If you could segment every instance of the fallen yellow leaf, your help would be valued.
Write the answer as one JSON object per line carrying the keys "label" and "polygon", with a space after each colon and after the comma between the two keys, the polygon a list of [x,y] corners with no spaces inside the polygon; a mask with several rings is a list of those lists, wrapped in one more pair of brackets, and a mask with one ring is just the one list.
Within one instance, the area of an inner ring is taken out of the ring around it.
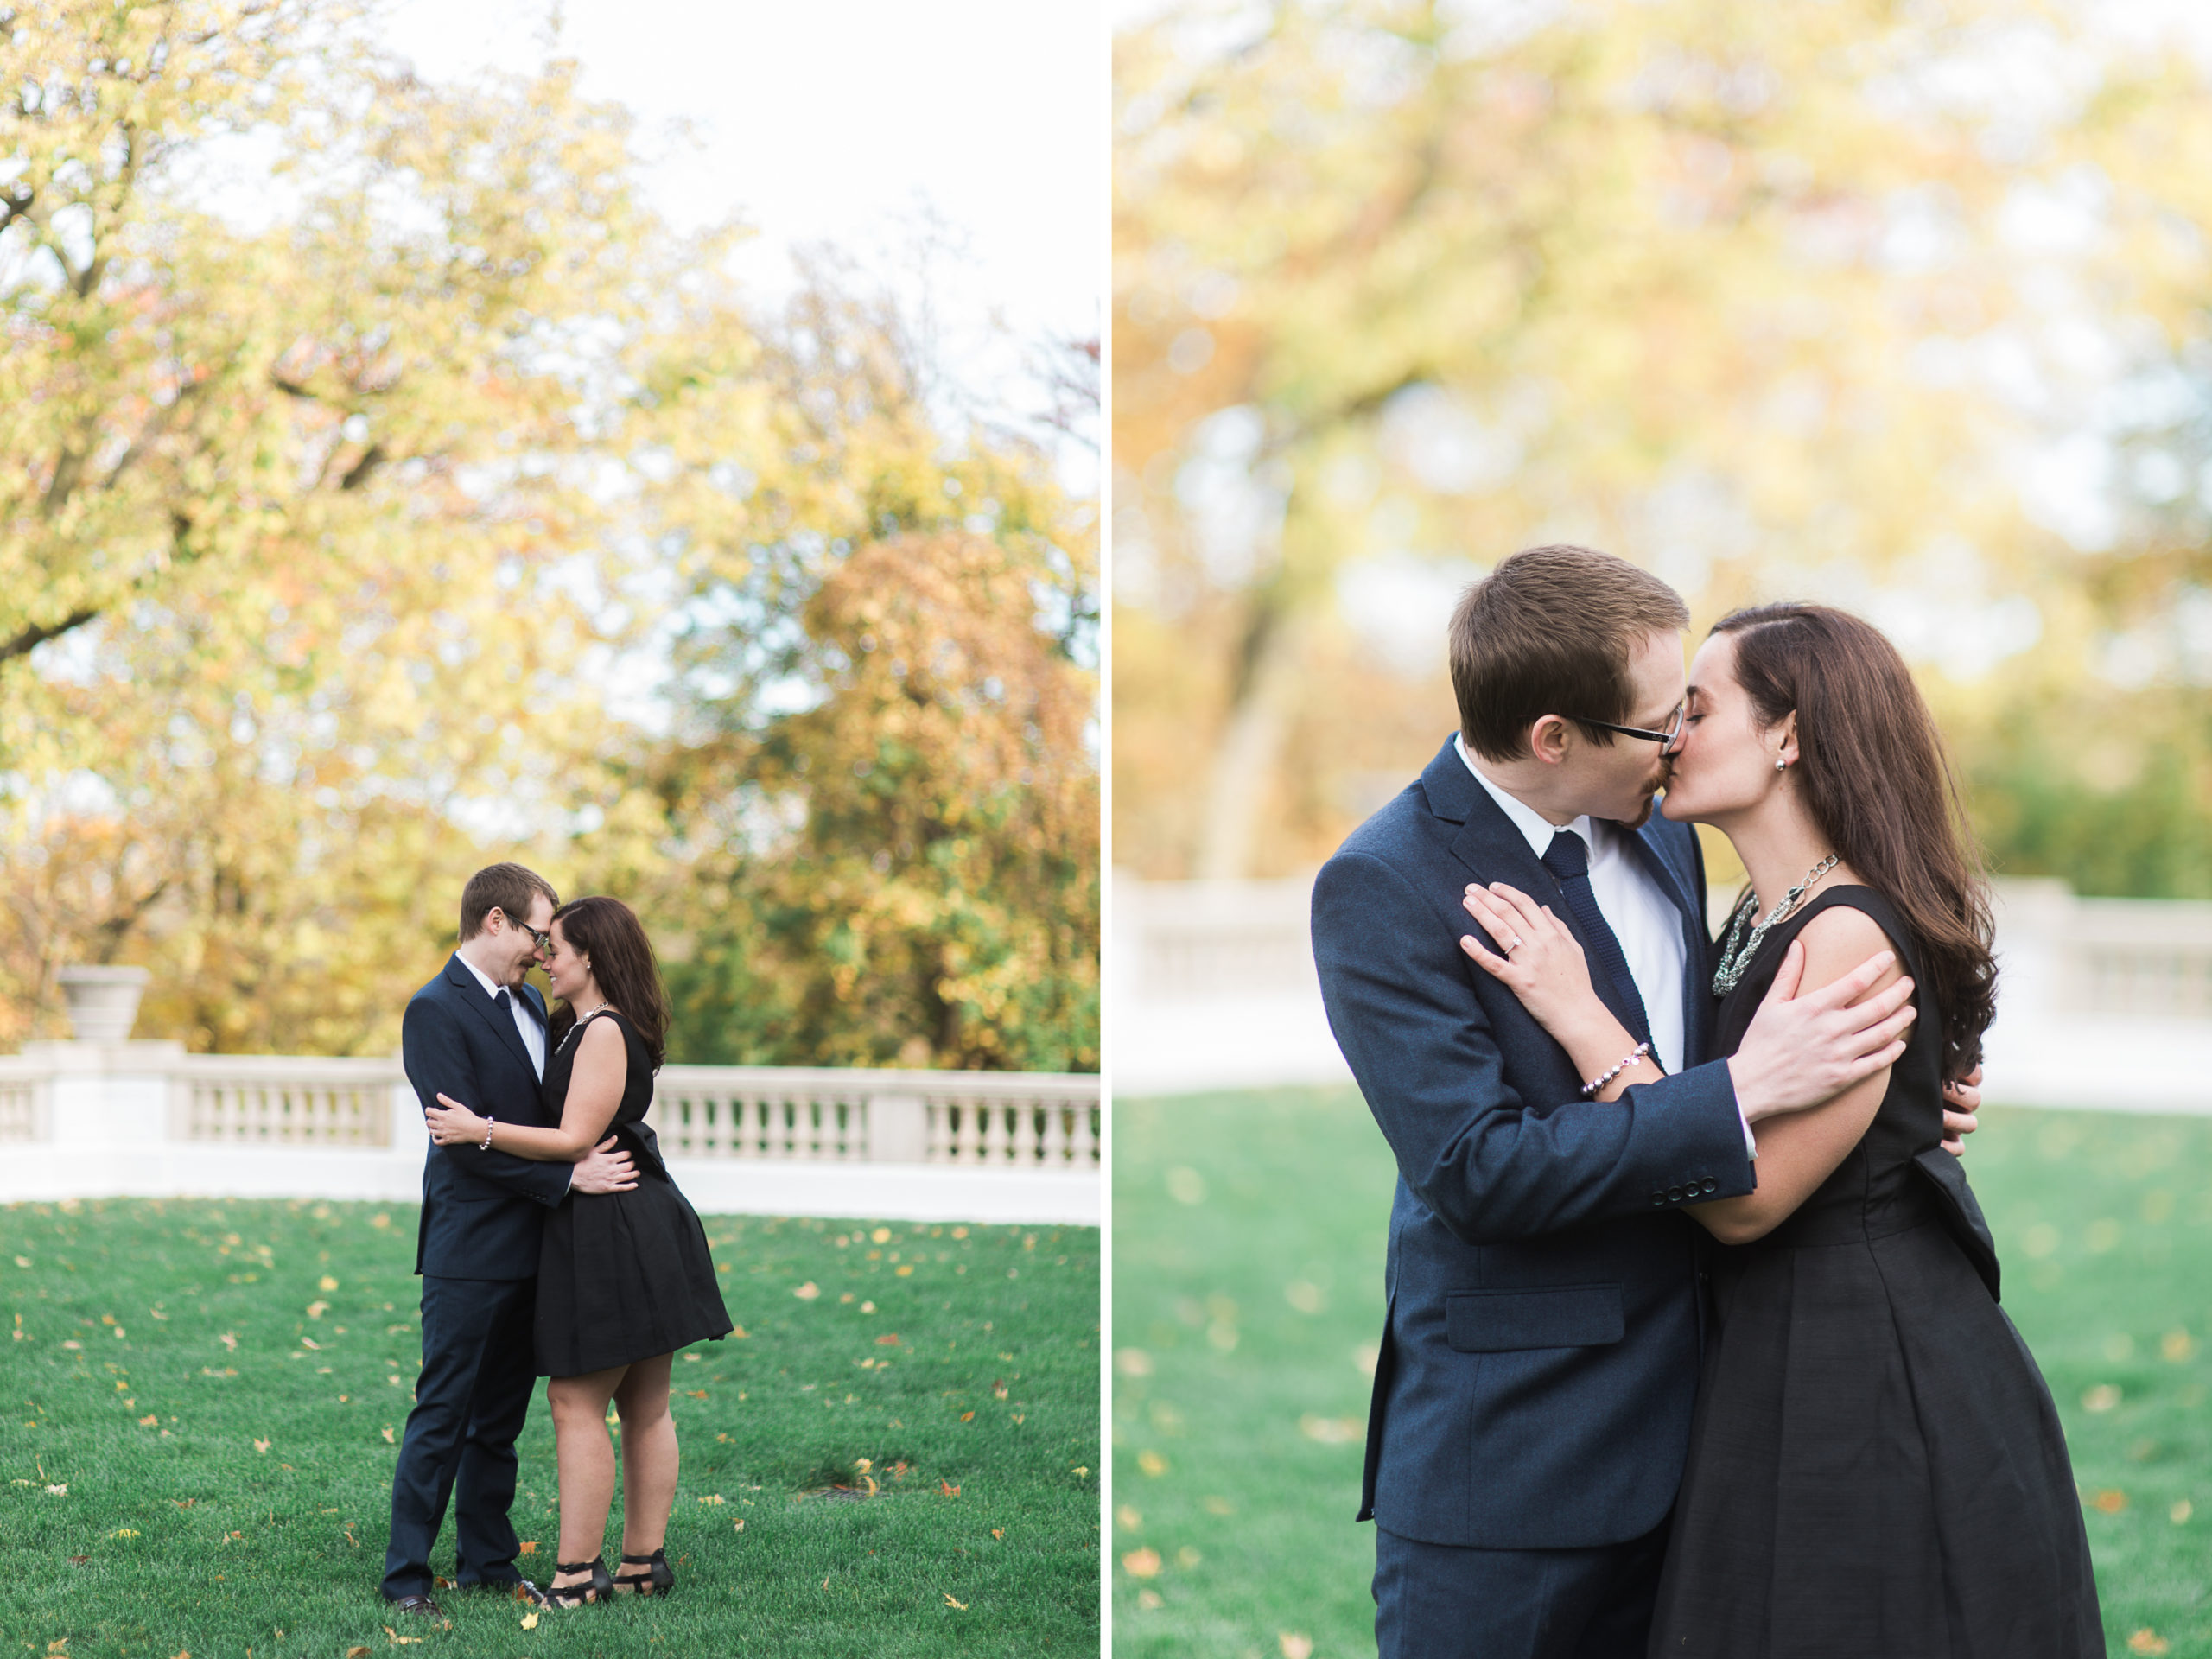
{"label": "fallen yellow leaf", "polygon": [[1310,1659],[1313,1645],[1311,1638],[1302,1633],[1279,1632],[1279,1647],[1283,1659]]}
{"label": "fallen yellow leaf", "polygon": [[1306,1438],[1324,1445],[1339,1445],[1360,1442],[1365,1439],[1365,1424],[1362,1419],[1356,1417],[1327,1418],[1311,1414],[1300,1416],[1300,1424],[1301,1433]]}
{"label": "fallen yellow leaf", "polygon": [[537,1541],[525,1541],[519,1543],[519,1553],[525,1555],[531,1555],[535,1554],[537,1545]]}
{"label": "fallen yellow leaf", "polygon": [[817,1299],[821,1294],[818,1286],[810,1281],[797,1287],[792,1294],[799,1300],[810,1301]]}
{"label": "fallen yellow leaf", "polygon": [[744,1518],[738,1518],[734,1523],[734,1531],[741,1532],[746,1528],[746,1522]]}
{"label": "fallen yellow leaf", "polygon": [[1157,1576],[1162,1566],[1161,1558],[1157,1551],[1147,1546],[1125,1554],[1122,1559],[1124,1570],[1132,1577],[1148,1580]]}
{"label": "fallen yellow leaf", "polygon": [[339,1281],[335,1277],[326,1274],[321,1277],[318,1288],[325,1292],[333,1292],[339,1288]]}
{"label": "fallen yellow leaf", "polygon": [[1166,1459],[1154,1450],[1146,1449],[1140,1452],[1137,1461],[1140,1471],[1148,1477],[1157,1477],[1166,1474],[1169,1466]]}
{"label": "fallen yellow leaf", "polygon": [[265,1454],[269,1451],[271,1441],[266,1439],[256,1438],[253,1441],[256,1449],[258,1453]]}
{"label": "fallen yellow leaf", "polygon": [[2134,1654],[2152,1656],[2160,1656],[2168,1652],[2170,1644],[2166,1640],[2158,1637],[2152,1629],[2145,1628],[2136,1630],[2130,1636],[2127,1644],[2128,1651]]}
{"label": "fallen yellow leaf", "polygon": [[2105,1490],[2098,1492],[2092,1501],[2094,1507],[2102,1513],[2115,1514],[2125,1509],[2126,1503],[2126,1493],[2118,1490]]}
{"label": "fallen yellow leaf", "polygon": [[960,1602],[948,1593],[944,1597],[944,1600],[950,1607],[962,1611],[967,1611],[967,1604]]}
{"label": "fallen yellow leaf", "polygon": [[532,1611],[523,1617],[520,1621],[520,1628],[526,1630],[536,1629],[539,1621],[539,1615],[537,1611]]}
{"label": "fallen yellow leaf", "polygon": [[388,1444],[396,1444],[393,1429],[388,1426],[380,1430],[383,1440]]}
{"label": "fallen yellow leaf", "polygon": [[150,1427],[158,1426],[158,1414],[149,1414],[138,1420],[139,1426]]}

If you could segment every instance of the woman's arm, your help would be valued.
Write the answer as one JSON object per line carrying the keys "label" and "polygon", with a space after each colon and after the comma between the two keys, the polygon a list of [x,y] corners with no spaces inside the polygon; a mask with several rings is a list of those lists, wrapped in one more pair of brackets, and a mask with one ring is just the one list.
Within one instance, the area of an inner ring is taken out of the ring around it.
{"label": "woman's arm", "polygon": [[[490,1144],[495,1149],[532,1160],[575,1162],[586,1156],[601,1140],[619,1106],[626,1080],[627,1054],[622,1035],[609,1021],[594,1020],[582,1032],[559,1128],[548,1128],[490,1122]],[[437,1143],[483,1146],[488,1120],[440,1093],[441,1106],[425,1114]]]}
{"label": "woman's arm", "polygon": [[[1820,1106],[1764,1120],[1756,1126],[1758,1190],[1744,1196],[1683,1207],[1724,1243],[1745,1243],[1764,1236],[1792,1214],[1834,1170],[1865,1135],[1887,1090],[1891,1068],[1885,1066]],[[1799,935],[1806,953],[1802,990],[1808,993],[1840,978],[1873,953],[1891,947],[1879,925],[1863,911],[1840,906],[1825,910],[1808,922]],[[1902,965],[1894,963],[1866,995],[1875,996],[1902,976]]]}
{"label": "woman's arm", "polygon": [[[1637,1046],[1637,1040],[1595,994],[1580,944],[1551,910],[1503,883],[1487,888],[1469,885],[1462,905],[1495,941],[1496,950],[1486,950],[1471,936],[1461,936],[1461,950],[1515,995],[1566,1052],[1581,1077],[1592,1080],[1615,1069]],[[1632,1085],[1649,1083],[1665,1074],[1648,1053],[1624,1066],[1592,1098],[1611,1102]]]}

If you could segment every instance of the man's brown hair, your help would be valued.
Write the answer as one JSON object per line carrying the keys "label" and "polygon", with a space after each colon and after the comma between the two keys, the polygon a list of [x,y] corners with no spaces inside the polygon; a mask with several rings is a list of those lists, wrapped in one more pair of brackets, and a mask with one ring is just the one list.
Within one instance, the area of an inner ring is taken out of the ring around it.
{"label": "man's brown hair", "polygon": [[533,895],[542,893],[556,910],[561,903],[556,892],[543,878],[518,863],[503,862],[483,868],[472,876],[465,887],[461,905],[460,937],[463,942],[475,937],[482,929],[489,912],[497,907],[513,923],[526,922]]}
{"label": "man's brown hair", "polygon": [[1647,634],[1686,628],[1689,616],[1682,600],[1659,578],[1619,557],[1580,546],[1552,543],[1516,552],[1467,589],[1456,607],[1448,630],[1450,669],[1465,743],[1478,755],[1503,762],[1525,754],[1529,728],[1545,714],[1571,719],[1592,741],[1610,745],[1613,735],[1586,721],[1632,724],[1628,666],[1631,651]]}

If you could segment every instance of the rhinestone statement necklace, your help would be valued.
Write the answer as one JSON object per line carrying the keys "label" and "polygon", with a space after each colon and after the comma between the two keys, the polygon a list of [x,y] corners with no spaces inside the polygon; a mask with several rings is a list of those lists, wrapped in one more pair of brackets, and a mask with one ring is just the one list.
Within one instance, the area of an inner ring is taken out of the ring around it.
{"label": "rhinestone statement necklace", "polygon": [[1751,926],[1747,938],[1743,937],[1745,925],[1756,913],[1756,893],[1748,895],[1732,917],[1713,982],[1713,994],[1723,996],[1740,981],[1770,929],[1798,909],[1805,894],[1821,877],[1839,863],[1839,856],[1833,852],[1812,868],[1797,885],[1791,887],[1764,919]]}

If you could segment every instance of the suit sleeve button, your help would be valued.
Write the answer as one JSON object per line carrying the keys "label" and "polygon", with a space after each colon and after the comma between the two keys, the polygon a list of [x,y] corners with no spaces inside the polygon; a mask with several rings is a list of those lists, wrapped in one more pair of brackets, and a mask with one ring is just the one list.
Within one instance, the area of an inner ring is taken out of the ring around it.
{"label": "suit sleeve button", "polygon": [[1678,1186],[1669,1188],[1667,1197],[1670,1203],[1679,1203],[1682,1201],[1685,1196],[1683,1189]]}

